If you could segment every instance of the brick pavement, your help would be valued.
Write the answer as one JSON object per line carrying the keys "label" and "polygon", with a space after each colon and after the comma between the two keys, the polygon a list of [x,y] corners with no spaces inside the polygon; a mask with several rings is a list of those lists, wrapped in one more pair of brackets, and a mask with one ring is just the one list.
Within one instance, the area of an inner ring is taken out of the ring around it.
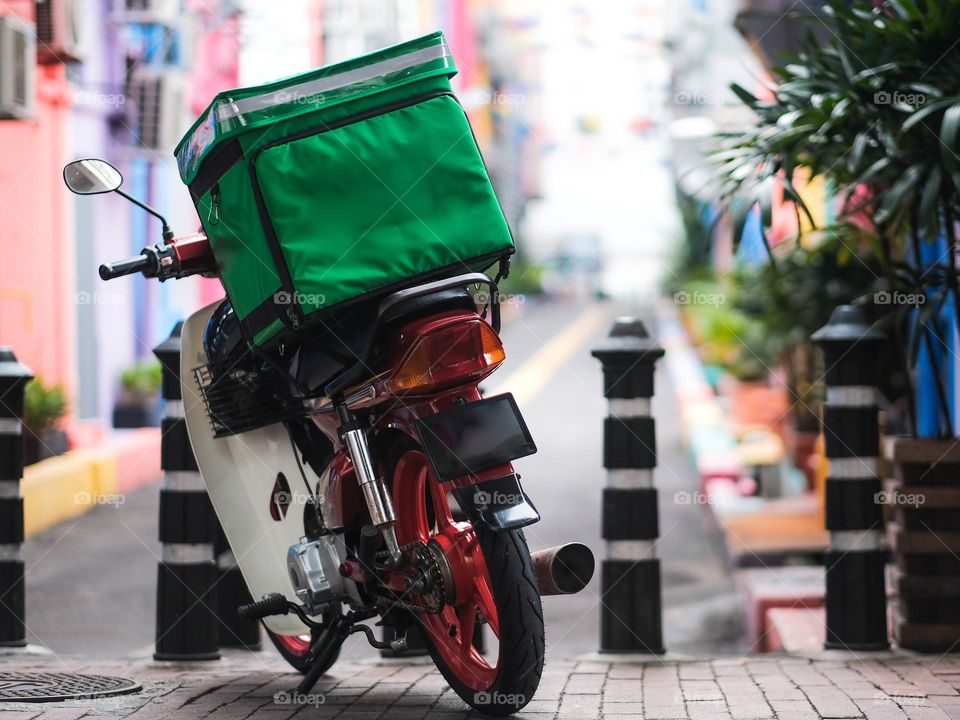
{"label": "brick pavement", "polygon": [[[867,720],[943,720],[960,717],[960,656],[943,658],[885,654],[882,658],[863,660],[827,652],[814,658],[769,657],[631,662],[592,660],[549,661],[537,696],[518,717],[539,720],[605,718],[611,720],[646,718],[650,720],[810,720],[856,718]],[[212,720],[315,718],[412,720],[426,717],[447,720],[482,716],[470,713],[428,663],[367,661],[337,664],[308,697],[292,697],[290,692],[298,680],[271,651],[250,654],[232,653],[213,663],[161,664],[146,660],[84,661],[79,659],[29,656],[0,656],[0,671],[22,670],[72,671],[133,677],[143,682],[142,692],[113,698],[42,704],[0,703],[0,720],[113,720],[158,720],[162,718],[208,718]]]}

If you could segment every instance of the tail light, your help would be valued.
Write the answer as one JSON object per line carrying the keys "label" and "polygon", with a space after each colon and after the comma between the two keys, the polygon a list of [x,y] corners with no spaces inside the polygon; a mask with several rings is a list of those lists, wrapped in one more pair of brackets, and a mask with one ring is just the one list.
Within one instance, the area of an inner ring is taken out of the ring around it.
{"label": "tail light", "polygon": [[393,394],[409,393],[415,391],[423,392],[459,384],[472,379],[479,380],[494,370],[506,358],[502,343],[496,333],[487,323],[478,319],[473,321],[456,323],[425,334],[416,340],[393,376],[386,381],[386,389]]}

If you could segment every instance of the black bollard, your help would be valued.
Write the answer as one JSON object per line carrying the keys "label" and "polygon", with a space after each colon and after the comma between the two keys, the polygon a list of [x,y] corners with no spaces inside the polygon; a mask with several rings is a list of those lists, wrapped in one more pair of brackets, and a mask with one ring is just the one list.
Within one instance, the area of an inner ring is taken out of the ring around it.
{"label": "black bollard", "polygon": [[876,390],[878,384],[880,348],[885,339],[884,334],[868,324],[860,310],[850,304],[835,308],[828,323],[810,338],[822,348],[826,373],[826,397],[822,422],[829,469],[825,497],[826,528],[830,533],[830,545],[826,554],[826,649],[880,650],[888,648],[884,571],[887,553],[883,543],[882,507],[880,502],[881,484],[877,474],[877,459],[879,455],[879,424]]}
{"label": "black bollard", "polygon": [[218,521],[217,523],[217,540],[215,547],[219,578],[217,590],[219,623],[218,628],[219,646],[255,650],[259,650],[261,646],[260,622],[254,619],[240,617],[237,610],[240,606],[252,603],[253,599],[234,555]]}
{"label": "black bollard", "polygon": [[603,344],[591,352],[603,364],[604,394],[608,401],[608,415],[604,422],[604,466],[607,472],[607,482],[603,492],[602,532],[607,548],[601,575],[601,627],[600,652],[663,654],[662,627],[661,572],[654,548],[658,537],[658,494],[653,482],[653,469],[657,463],[654,420],[651,416],[651,399],[654,393],[654,368],[665,352],[649,335],[642,321],[634,318],[619,318]]}
{"label": "black bollard", "polygon": [[217,596],[218,571],[214,551],[218,526],[189,441],[180,386],[181,323],[178,323],[168,338],[153,350],[163,367],[162,394],[165,401],[164,417],[162,423],[161,466],[164,471],[164,486],[160,492],[159,538],[163,545],[163,556],[158,568],[156,637],[154,659],[159,660],[211,660],[220,658],[218,647]]}
{"label": "black bollard", "polygon": [[0,346],[0,646],[21,647],[26,645],[24,567],[22,548],[24,537],[23,499],[20,495],[20,480],[23,474],[24,462],[23,414],[25,385],[33,376],[32,371],[17,360],[12,348]]}

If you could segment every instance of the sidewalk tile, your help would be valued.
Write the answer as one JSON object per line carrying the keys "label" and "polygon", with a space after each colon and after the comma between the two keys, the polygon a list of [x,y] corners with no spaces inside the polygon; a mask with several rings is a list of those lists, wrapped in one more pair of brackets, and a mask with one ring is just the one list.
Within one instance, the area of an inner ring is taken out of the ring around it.
{"label": "sidewalk tile", "polygon": [[683,697],[686,701],[715,700],[723,700],[724,696],[715,680],[681,680],[681,686]]}
{"label": "sidewalk tile", "polygon": [[605,675],[595,674],[581,674],[578,669],[577,673],[570,676],[564,690],[564,694],[599,694],[604,685]]}
{"label": "sidewalk tile", "polygon": [[601,704],[604,716],[611,714],[618,715],[625,715],[634,714],[638,716],[642,716],[642,703],[638,702],[609,702],[605,701]]}
{"label": "sidewalk tile", "polygon": [[805,686],[801,683],[801,689],[806,693],[809,700],[823,718],[861,718],[863,714],[859,707],[842,691],[831,685],[819,685]]}
{"label": "sidewalk tile", "polygon": [[878,698],[871,699],[859,699],[855,701],[863,712],[867,720],[907,720],[907,715],[893,700]]}
{"label": "sidewalk tile", "polygon": [[910,720],[951,720],[951,717],[942,709],[933,705],[909,706],[902,707]]}
{"label": "sidewalk tile", "polygon": [[559,718],[578,718],[581,720],[588,718],[599,717],[599,711],[601,700],[600,695],[564,695],[560,702]]}

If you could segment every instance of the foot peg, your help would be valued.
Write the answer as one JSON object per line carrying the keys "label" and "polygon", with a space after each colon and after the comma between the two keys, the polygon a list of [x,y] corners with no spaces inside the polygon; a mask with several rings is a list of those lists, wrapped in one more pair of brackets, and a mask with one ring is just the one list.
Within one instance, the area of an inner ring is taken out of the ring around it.
{"label": "foot peg", "polygon": [[260,600],[249,604],[243,605],[238,608],[238,613],[241,618],[254,619],[261,619],[269,616],[282,615],[287,615],[290,611],[290,603],[285,596],[279,593],[270,593],[264,595]]}

